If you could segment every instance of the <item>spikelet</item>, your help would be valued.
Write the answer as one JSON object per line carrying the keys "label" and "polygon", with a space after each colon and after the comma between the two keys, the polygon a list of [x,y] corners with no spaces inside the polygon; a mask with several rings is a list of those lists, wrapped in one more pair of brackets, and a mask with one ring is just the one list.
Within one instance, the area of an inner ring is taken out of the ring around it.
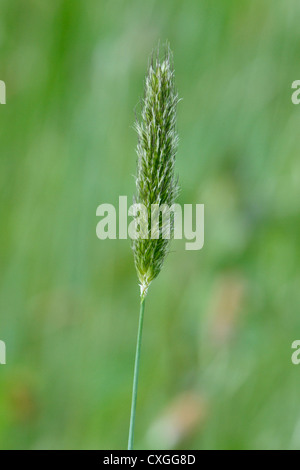
{"label": "spikelet", "polygon": [[172,54],[168,45],[166,44],[164,58],[160,60],[158,50],[151,58],[145,84],[145,90],[140,121],[136,121],[135,127],[138,135],[137,156],[137,170],[135,203],[144,205],[147,210],[148,238],[138,238],[132,242],[135,265],[141,289],[141,296],[144,297],[152,280],[156,278],[160,271],[169,248],[170,239],[164,239],[163,234],[169,230],[172,238],[174,218],[171,214],[169,227],[164,226],[161,219],[159,223],[159,233],[157,239],[151,239],[151,204],[172,206],[178,193],[178,185],[174,169],[178,138],[176,130],[176,110],[178,101],[178,95],[175,87]]}

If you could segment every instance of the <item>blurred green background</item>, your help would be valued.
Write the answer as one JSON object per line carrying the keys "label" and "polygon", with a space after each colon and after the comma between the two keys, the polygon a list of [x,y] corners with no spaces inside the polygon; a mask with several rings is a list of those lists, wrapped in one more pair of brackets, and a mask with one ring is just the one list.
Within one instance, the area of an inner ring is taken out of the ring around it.
{"label": "blurred green background", "polygon": [[134,186],[136,134],[132,128],[135,107],[143,93],[143,83],[149,55],[159,41],[169,40],[174,53],[177,87],[183,100],[178,107],[179,147],[177,165],[181,188],[179,203],[205,203],[205,245],[201,251],[184,251],[184,241],[175,241],[163,270],[151,287],[146,306],[136,426],[136,449],[300,449],[300,368],[291,364],[291,342],[300,338],[299,240],[300,170],[299,150],[300,108],[291,104],[291,83],[300,78],[300,5],[298,0],[220,0],[76,1],[0,0],[0,78],[7,84],[7,106],[0,106],[0,182],[1,186],[0,299],[0,339],[7,343],[7,364],[0,366],[0,448],[5,449],[125,449],[127,444],[134,355],[137,329],[139,293],[129,240],[98,240],[96,236],[96,207],[103,202],[117,204],[119,195],[133,196]]}

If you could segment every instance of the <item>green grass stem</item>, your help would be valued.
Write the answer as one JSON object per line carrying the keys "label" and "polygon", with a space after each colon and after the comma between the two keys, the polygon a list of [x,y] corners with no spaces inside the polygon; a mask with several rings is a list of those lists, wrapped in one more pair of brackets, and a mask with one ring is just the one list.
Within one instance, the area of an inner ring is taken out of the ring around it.
{"label": "green grass stem", "polygon": [[141,351],[142,335],[144,315],[145,299],[144,295],[141,298],[140,308],[139,321],[137,340],[135,360],[134,373],[132,394],[132,398],[130,420],[129,434],[128,445],[128,450],[132,450],[134,442],[134,434],[135,420],[136,410],[137,396],[138,384],[139,368]]}

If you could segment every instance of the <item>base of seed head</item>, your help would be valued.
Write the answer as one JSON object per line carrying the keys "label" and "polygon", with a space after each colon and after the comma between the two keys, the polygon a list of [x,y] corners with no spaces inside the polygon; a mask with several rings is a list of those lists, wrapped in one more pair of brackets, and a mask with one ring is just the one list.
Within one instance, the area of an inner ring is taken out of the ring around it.
{"label": "base of seed head", "polygon": [[148,284],[139,284],[140,289],[140,293],[141,299],[144,299],[146,297],[150,284],[146,285]]}

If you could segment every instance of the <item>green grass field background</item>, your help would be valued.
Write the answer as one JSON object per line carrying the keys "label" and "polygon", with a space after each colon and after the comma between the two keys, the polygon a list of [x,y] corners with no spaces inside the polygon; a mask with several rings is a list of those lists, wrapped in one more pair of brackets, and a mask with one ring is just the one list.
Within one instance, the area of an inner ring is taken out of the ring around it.
{"label": "green grass field background", "polygon": [[174,54],[177,86],[181,100],[178,110],[179,147],[176,166],[181,187],[178,203],[205,203],[205,245],[201,251],[184,251],[184,241],[176,241],[160,275],[150,288],[146,305],[136,425],[136,449],[300,449],[300,368],[291,364],[291,343],[300,337],[300,218],[300,108],[291,103],[291,83],[300,78],[300,3],[296,0],[222,0],[74,1],[0,0],[0,79],[7,83],[7,105],[0,107],[0,339],[7,343],[7,364],[0,366],[0,449],[125,449],[127,444],[134,355],[137,329],[139,293],[129,240],[98,240],[96,236],[96,207],[103,202],[117,204],[119,195],[127,195],[131,200],[134,188],[136,134],[133,129],[134,109],[143,93],[143,83],[149,55],[155,45],[168,39]]}

